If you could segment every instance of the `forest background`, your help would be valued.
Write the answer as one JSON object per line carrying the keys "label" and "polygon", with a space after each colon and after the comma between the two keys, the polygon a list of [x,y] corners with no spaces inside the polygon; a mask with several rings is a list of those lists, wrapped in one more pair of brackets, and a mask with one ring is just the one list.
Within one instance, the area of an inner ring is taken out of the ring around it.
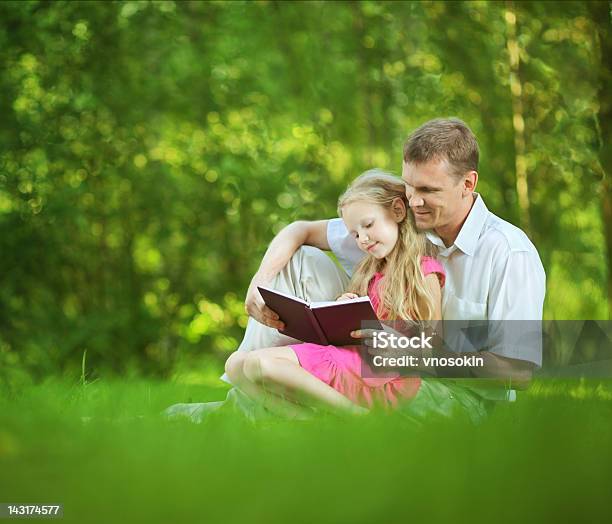
{"label": "forest background", "polygon": [[609,319],[612,305],[611,107],[610,2],[193,2],[152,1],[102,2],[0,2],[0,309],[0,376],[16,383],[54,374],[129,374],[202,380],[216,376],[225,357],[239,345],[247,318],[242,305],[246,288],[272,236],[292,220],[334,217],[336,200],[349,181],[366,169],[377,166],[400,174],[403,142],[411,130],[432,117],[457,115],[471,126],[481,145],[479,189],[491,211],[524,229],[537,247],[548,275],[545,319]]}

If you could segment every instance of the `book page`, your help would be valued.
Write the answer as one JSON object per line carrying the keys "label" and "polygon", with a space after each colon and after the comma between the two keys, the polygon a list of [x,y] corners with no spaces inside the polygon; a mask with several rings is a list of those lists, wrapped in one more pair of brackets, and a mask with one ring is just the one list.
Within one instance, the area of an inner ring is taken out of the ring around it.
{"label": "book page", "polygon": [[363,297],[359,297],[354,299],[345,300],[341,301],[331,301],[313,302],[309,304],[312,309],[324,307],[335,306],[340,306],[344,304],[366,302],[371,302],[368,296]]}

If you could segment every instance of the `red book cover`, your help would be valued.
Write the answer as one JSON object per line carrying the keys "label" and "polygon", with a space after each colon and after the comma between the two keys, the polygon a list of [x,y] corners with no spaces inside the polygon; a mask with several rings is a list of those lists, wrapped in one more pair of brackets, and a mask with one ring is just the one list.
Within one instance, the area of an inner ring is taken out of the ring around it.
{"label": "red book cover", "polygon": [[318,302],[309,303],[299,298],[292,296],[264,287],[257,287],[261,294],[267,306],[278,314],[280,318],[285,324],[285,328],[282,333],[302,341],[326,345],[330,344],[340,346],[356,345],[360,342],[350,336],[351,332],[361,328],[362,322],[368,321],[368,328],[382,329],[368,296],[340,302]]}

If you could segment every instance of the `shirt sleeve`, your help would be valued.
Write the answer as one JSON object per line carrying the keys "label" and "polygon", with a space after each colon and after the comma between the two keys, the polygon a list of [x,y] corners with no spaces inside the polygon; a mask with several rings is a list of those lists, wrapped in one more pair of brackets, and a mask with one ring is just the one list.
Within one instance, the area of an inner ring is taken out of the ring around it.
{"label": "shirt sleeve", "polygon": [[545,293],[545,273],[537,252],[534,248],[533,251],[509,251],[505,257],[499,257],[499,262],[493,269],[488,301],[489,337],[490,351],[511,358],[529,361],[541,367],[542,359],[542,318]]}
{"label": "shirt sleeve", "polygon": [[527,251],[511,251],[498,267],[494,269],[492,276],[488,302],[488,319],[493,320],[542,320],[543,308],[545,293],[545,273],[538,254]]}
{"label": "shirt sleeve", "polygon": [[358,247],[354,238],[349,233],[341,219],[337,218],[328,220],[327,233],[327,238],[329,246],[339,262],[349,276],[353,274],[354,269],[364,256],[364,254]]}

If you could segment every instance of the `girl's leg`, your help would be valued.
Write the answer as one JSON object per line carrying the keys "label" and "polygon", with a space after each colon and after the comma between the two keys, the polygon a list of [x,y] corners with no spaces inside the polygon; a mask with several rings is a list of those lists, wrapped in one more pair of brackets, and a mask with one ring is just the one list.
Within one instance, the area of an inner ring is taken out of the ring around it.
{"label": "girl's leg", "polygon": [[252,351],[245,358],[242,371],[245,377],[252,383],[260,386],[266,391],[286,396],[295,401],[302,402],[334,412],[358,414],[365,413],[369,410],[359,406],[330,386],[312,375],[301,367],[294,351],[289,347],[278,347]]}
{"label": "girl's leg", "polygon": [[260,386],[247,379],[243,372],[244,363],[247,353],[237,351],[230,356],[225,366],[225,370],[227,375],[235,386],[236,386],[252,399],[258,402],[271,412],[279,416],[287,418],[296,419],[310,418],[313,413],[311,409],[292,401],[284,396],[267,391]]}

